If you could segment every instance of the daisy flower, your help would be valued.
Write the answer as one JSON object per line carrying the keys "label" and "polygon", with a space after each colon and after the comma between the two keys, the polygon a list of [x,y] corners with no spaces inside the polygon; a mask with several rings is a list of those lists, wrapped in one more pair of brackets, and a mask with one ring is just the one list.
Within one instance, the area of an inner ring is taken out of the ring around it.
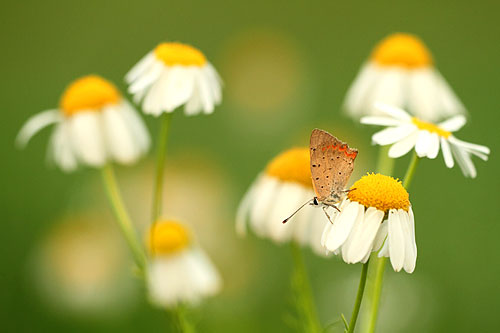
{"label": "daisy flower", "polygon": [[419,38],[413,35],[401,33],[397,33],[389,36],[380,42],[373,50],[370,58],[362,67],[347,93],[344,106],[349,115],[356,119],[366,115],[378,115],[378,110],[373,107],[375,102],[380,102],[399,107],[408,108],[415,116],[428,121],[433,121],[460,114],[465,114],[465,109],[446,81],[434,66],[432,56],[427,48]]}
{"label": "daisy flower", "polygon": [[129,86],[128,91],[134,95],[134,99],[138,104],[141,100],[144,113],[158,116],[164,112],[169,113],[174,111],[177,107],[184,105],[185,115],[194,115],[202,112],[209,114],[213,112],[215,106],[221,102],[221,80],[215,69],[207,60],[202,52],[191,46],[179,43],[170,42],[160,44],[145,56],[127,73],[125,78]]}
{"label": "daisy flower", "polygon": [[408,194],[399,180],[379,174],[369,174],[364,176],[352,185],[351,189],[341,204],[341,212],[332,218],[332,223],[327,223],[322,236],[321,243],[327,250],[340,255],[346,263],[366,262],[372,251],[378,251],[378,256],[389,257],[395,272],[402,269],[411,274],[415,269],[417,254],[415,235],[414,217]]}
{"label": "daisy flower", "polygon": [[101,167],[109,161],[114,161],[124,164],[131,164],[148,151],[150,140],[146,127],[134,108],[123,98],[115,86],[110,82],[96,75],[89,75],[78,79],[71,83],[64,92],[61,98],[59,108],[45,111],[30,118],[21,129],[16,140],[19,146],[24,147],[33,136],[46,126],[56,124],[55,129],[51,137],[49,147],[49,156],[63,171],[72,171],[80,164],[96,167]]}
{"label": "daisy flower", "polygon": [[320,243],[321,235],[323,229],[328,220],[321,209],[317,209],[313,207],[303,207],[287,224],[281,222],[306,201],[315,196],[312,186],[310,167],[310,154],[308,148],[293,148],[282,153],[273,159],[268,165],[263,173],[258,176],[240,203],[237,213],[237,230],[240,234],[244,234],[246,229],[247,217],[251,228],[258,236],[270,239],[278,243],[282,243],[294,240],[303,245],[309,245],[318,255],[324,255],[325,252]]}
{"label": "daisy flower", "polygon": [[466,122],[465,116],[460,115],[454,116],[436,125],[411,116],[404,110],[394,107],[377,103],[376,107],[386,116],[379,116],[363,117],[360,123],[375,125],[386,126],[389,127],[373,135],[372,140],[375,143],[381,145],[392,145],[388,152],[390,158],[397,158],[404,155],[414,148],[416,153],[420,157],[427,157],[433,160],[438,155],[440,147],[442,152],[445,164],[449,169],[454,166],[454,157],[466,177],[476,178],[477,173],[471,158],[472,154],[486,161],[490,152],[488,147],[462,141],[456,138],[452,133],[460,129]]}
{"label": "daisy flower", "polygon": [[195,304],[204,298],[215,294],[221,289],[221,278],[210,260],[198,246],[192,243],[192,238],[186,227],[176,221],[165,220],[156,222],[154,232],[148,233],[148,243],[152,256],[147,276],[150,301],[158,306],[170,308],[180,304]]}

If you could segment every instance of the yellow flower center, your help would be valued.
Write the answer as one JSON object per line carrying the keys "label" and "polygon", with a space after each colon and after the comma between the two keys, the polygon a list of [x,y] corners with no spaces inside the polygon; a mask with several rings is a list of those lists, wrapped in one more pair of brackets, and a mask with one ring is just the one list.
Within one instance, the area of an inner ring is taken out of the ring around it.
{"label": "yellow flower center", "polygon": [[163,221],[158,221],[155,225],[154,231],[151,231],[149,234],[145,235],[150,251],[155,255],[168,255],[183,250],[189,246],[191,238],[187,229],[177,221],[165,220]]}
{"label": "yellow flower center", "polygon": [[121,95],[115,86],[110,82],[96,75],[88,75],[74,81],[65,89],[60,101],[60,107],[62,111],[66,116],[70,116],[82,110],[89,111],[99,111],[104,106],[110,104],[116,104],[121,100]]}
{"label": "yellow flower center", "polygon": [[366,207],[374,207],[379,210],[386,212],[390,209],[401,209],[408,211],[410,205],[409,194],[402,185],[400,181],[388,176],[372,173],[364,176],[353,184],[348,194],[349,200],[357,202]]}
{"label": "yellow flower center", "polygon": [[432,133],[435,133],[440,136],[444,138],[448,138],[451,134],[451,132],[444,130],[433,124],[428,122],[423,121],[417,118],[413,117],[412,119],[412,123],[417,126],[417,128],[421,130],[425,130]]}
{"label": "yellow flower center", "polygon": [[191,46],[184,44],[174,42],[170,43],[162,43],[157,46],[154,51],[156,58],[162,61],[166,65],[171,66],[175,65],[192,66],[198,66],[200,67],[206,64],[206,59],[202,52],[195,48]]}
{"label": "yellow flower center", "polygon": [[373,61],[382,66],[402,66],[411,69],[421,67],[431,66],[433,62],[432,57],[428,49],[418,37],[409,34],[397,33],[389,36],[377,44],[373,51],[371,56]]}
{"label": "yellow flower center", "polygon": [[311,174],[310,169],[310,153],[308,148],[292,148],[282,153],[273,159],[268,165],[265,171],[267,175],[275,177],[283,181],[295,182],[308,187],[312,188]]}

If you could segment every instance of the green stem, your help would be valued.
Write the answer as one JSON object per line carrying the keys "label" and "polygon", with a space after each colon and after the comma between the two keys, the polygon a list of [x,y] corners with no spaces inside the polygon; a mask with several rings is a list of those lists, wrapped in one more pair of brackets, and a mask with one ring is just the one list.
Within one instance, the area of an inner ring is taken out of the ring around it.
{"label": "green stem", "polygon": [[291,249],[294,265],[294,269],[292,277],[292,287],[295,294],[295,298],[296,306],[299,317],[300,324],[302,324],[304,332],[322,332],[322,330],[314,303],[310,286],[301,250],[298,244],[292,241],[291,244]]}
{"label": "green stem", "polygon": [[412,181],[417,167],[420,160],[420,159],[416,153],[415,151],[414,153],[404,177],[403,182],[403,188],[404,186],[407,191]]}
{"label": "green stem", "polygon": [[382,174],[384,175],[391,176],[393,172],[395,161],[395,160],[389,157],[388,154],[390,147],[391,146],[383,146],[381,147],[380,147],[377,165],[376,168],[377,172]]}
{"label": "green stem", "polygon": [[[381,292],[382,288],[383,278],[387,258],[377,258],[376,265],[373,270],[369,271],[369,279],[373,281],[373,287],[371,291],[370,305],[369,312],[370,310],[370,315],[368,320],[366,332],[370,332],[371,333],[375,331],[379,308]],[[403,187],[408,189],[413,179],[418,163],[420,159],[414,151],[411,160],[404,177],[403,182]],[[377,255],[372,253],[372,260]]]}
{"label": "green stem", "polygon": [[145,265],[146,261],[144,251],[138,240],[138,236],[126,209],[120,192],[118,186],[112,165],[107,163],[101,170],[102,177],[105,188],[116,219],[121,230],[134,257],[136,263],[139,269],[144,272]]}
{"label": "green stem", "polygon": [[351,319],[349,325],[348,333],[353,333],[355,328],[358,315],[360,309],[364,291],[366,283],[367,274],[369,263],[368,261],[367,263],[363,264],[362,269],[361,275],[359,283],[358,290],[355,303],[351,317]]}
{"label": "green stem", "polygon": [[186,312],[186,310],[183,305],[179,305],[179,306],[171,311],[171,315],[173,319],[175,327],[179,333],[192,333],[196,332],[196,331],[193,325],[188,319]]}
{"label": "green stem", "polygon": [[162,208],[163,190],[165,162],[167,149],[168,137],[171,121],[173,113],[165,113],[162,115],[160,131],[158,137],[157,157],[156,172],[154,186],[153,201],[151,217],[151,222],[152,226],[150,230],[150,239],[152,240],[154,230],[158,219],[162,213]]}

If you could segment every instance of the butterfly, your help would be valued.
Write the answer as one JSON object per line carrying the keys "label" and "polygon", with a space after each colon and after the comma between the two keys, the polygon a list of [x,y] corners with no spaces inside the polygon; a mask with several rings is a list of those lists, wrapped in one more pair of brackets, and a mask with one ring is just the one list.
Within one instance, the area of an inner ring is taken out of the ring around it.
{"label": "butterfly", "polygon": [[347,144],[341,141],[326,131],[319,129],[314,129],[311,134],[310,141],[310,165],[313,188],[316,196],[302,205],[293,214],[283,221],[284,224],[301,209],[307,204],[317,206],[321,206],[329,220],[331,220],[326,211],[328,207],[333,207],[338,210],[340,209],[335,205],[342,200],[346,192],[345,187],[354,169],[354,161],[358,153],[357,149],[350,148]]}

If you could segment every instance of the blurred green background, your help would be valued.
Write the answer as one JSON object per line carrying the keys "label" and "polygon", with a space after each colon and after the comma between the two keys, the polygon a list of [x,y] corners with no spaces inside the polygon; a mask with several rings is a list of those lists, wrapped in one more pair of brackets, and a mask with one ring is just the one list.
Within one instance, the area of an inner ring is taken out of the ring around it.
{"label": "blurred green background", "polygon": [[[213,115],[188,118],[175,113],[169,146],[166,205],[189,223],[224,277],[225,289],[219,296],[209,300],[193,313],[200,332],[280,332],[293,331],[282,321],[292,312],[289,278],[291,261],[289,249],[252,236],[239,240],[234,231],[234,212],[245,190],[271,157],[293,145],[307,145],[311,128],[323,127],[360,149],[356,177],[374,169],[377,149],[370,146],[370,136],[376,129],[356,125],[340,112],[343,96],[374,44],[391,32],[411,32],[421,37],[432,51],[438,67],[471,113],[469,122],[456,137],[489,146],[493,152],[487,164],[475,158],[479,176],[475,180],[465,179],[458,168],[448,170],[440,156],[435,161],[423,160],[409,195],[415,210],[419,253],[416,271],[411,275],[387,270],[378,332],[492,332],[498,330],[500,227],[497,214],[500,161],[497,154],[499,141],[500,31],[498,16],[500,5],[495,1],[344,2],[334,1],[183,1],[25,1],[1,3],[0,17],[2,92],[2,202],[0,286],[0,321],[4,332],[69,331],[122,332],[133,331],[164,332],[170,327],[164,313],[147,305],[140,283],[130,276],[128,254],[112,220],[96,170],[84,169],[69,175],[47,165],[45,155],[50,130],[37,135],[24,152],[14,148],[14,136],[27,118],[37,112],[57,106],[60,95],[70,80],[93,72],[113,81],[125,92],[124,73],[161,40],[186,42],[201,49],[218,70],[225,82],[223,103]],[[317,258],[306,248],[306,258],[321,319],[325,325],[337,319],[341,311],[350,315],[361,265],[347,265],[334,258]],[[120,183],[136,220],[144,222],[151,188],[153,154],[136,166],[118,168]],[[153,137],[159,128],[155,118],[145,117]],[[408,159],[398,161],[397,176],[402,176]]]}

